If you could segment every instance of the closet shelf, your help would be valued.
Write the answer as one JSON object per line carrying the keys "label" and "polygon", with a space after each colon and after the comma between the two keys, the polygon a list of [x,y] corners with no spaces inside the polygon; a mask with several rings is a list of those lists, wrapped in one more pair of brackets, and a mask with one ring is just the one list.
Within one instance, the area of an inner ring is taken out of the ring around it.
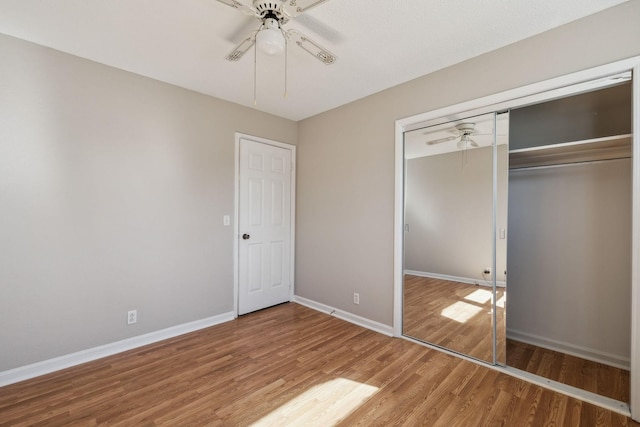
{"label": "closet shelf", "polygon": [[627,134],[606,137],[548,145],[509,151],[509,169],[516,169],[543,166],[557,165],[624,158],[630,158],[632,151],[632,134]]}

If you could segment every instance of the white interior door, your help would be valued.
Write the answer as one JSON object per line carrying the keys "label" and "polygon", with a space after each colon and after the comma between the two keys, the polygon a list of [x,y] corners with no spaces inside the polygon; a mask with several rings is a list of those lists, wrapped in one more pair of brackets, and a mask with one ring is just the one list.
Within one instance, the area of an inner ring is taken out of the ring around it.
{"label": "white interior door", "polygon": [[291,300],[290,299],[291,273],[291,237],[292,150],[247,139],[240,137],[239,204],[239,255],[238,314],[244,314]]}

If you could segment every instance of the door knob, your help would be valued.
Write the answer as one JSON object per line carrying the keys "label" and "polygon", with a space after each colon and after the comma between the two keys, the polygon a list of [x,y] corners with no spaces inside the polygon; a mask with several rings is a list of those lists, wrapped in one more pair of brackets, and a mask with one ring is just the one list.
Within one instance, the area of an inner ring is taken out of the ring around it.
{"label": "door knob", "polygon": [[242,239],[247,240],[251,237],[250,236],[249,234],[243,234],[242,237]]}

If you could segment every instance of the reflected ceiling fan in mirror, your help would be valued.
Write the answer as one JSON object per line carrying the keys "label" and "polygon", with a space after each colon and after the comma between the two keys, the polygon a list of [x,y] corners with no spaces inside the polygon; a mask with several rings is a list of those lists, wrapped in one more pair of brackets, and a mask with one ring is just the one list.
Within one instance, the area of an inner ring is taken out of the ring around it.
{"label": "reflected ceiling fan in mirror", "polygon": [[258,49],[268,55],[275,55],[285,52],[285,98],[286,96],[286,80],[287,50],[288,42],[292,41],[303,50],[307,52],[326,65],[334,64],[337,59],[335,55],[299,31],[292,29],[285,30],[282,26],[288,22],[290,18],[295,18],[308,10],[329,0],[254,0],[251,7],[236,0],[217,0],[220,2],[236,9],[247,15],[255,17],[260,23],[259,27],[250,33],[224,57],[229,61],[239,61],[255,44],[254,67],[254,106],[256,102],[255,89],[256,58]]}
{"label": "reflected ceiling fan in mirror", "polygon": [[479,147],[478,143],[470,137],[473,135],[491,135],[489,134],[481,134],[476,130],[475,123],[469,122],[465,122],[454,125],[456,127],[448,132],[456,134],[451,136],[425,142],[428,145],[435,145],[451,141],[458,139],[459,140],[457,144],[458,149],[464,150],[470,147],[475,148]]}
{"label": "reflected ceiling fan in mirror", "polygon": [[[425,142],[427,145],[432,146],[457,140],[456,146],[458,150],[462,151],[462,159],[463,167],[467,162],[467,149],[478,148],[481,146],[470,136],[493,135],[493,133],[480,133],[476,127],[476,123],[472,122],[459,122],[452,128],[447,131],[454,134],[454,135]],[[426,135],[432,132],[425,132]]]}

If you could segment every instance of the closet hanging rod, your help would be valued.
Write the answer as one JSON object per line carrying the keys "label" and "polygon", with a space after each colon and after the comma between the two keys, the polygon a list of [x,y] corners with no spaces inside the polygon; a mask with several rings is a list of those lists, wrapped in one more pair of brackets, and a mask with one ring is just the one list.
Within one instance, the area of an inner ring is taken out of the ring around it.
{"label": "closet hanging rod", "polygon": [[519,149],[509,150],[509,154],[525,153],[538,151],[542,150],[562,148],[567,147],[582,146],[590,144],[594,144],[620,140],[631,139],[632,134],[622,134],[618,135],[615,135],[604,137],[589,139],[568,142],[531,147]]}
{"label": "closet hanging rod", "polygon": [[509,167],[509,171],[531,170],[538,169],[546,169],[563,167],[579,165],[592,164],[602,163],[606,162],[622,160],[631,158],[630,154],[623,156],[604,159],[594,160],[590,160],[570,162],[546,165],[537,165],[517,167]]}

